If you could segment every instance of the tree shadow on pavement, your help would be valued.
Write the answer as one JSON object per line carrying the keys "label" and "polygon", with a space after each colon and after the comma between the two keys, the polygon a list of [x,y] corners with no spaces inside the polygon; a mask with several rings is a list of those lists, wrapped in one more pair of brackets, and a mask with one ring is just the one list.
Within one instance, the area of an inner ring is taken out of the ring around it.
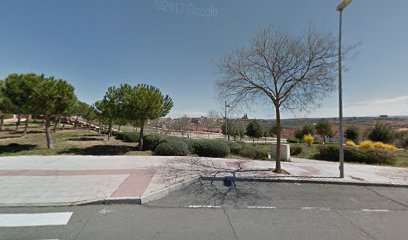
{"label": "tree shadow on pavement", "polygon": [[84,148],[72,148],[63,150],[58,153],[62,154],[66,154],[85,155],[122,155],[127,153],[131,151],[137,151],[137,148],[135,147],[124,145],[97,145],[93,146]]}
{"label": "tree shadow on pavement", "polygon": [[27,144],[23,144],[11,143],[12,144],[4,145],[0,145],[0,153],[14,153],[24,151],[28,151],[38,147],[38,145]]}
{"label": "tree shadow on pavement", "polygon": [[245,187],[238,183],[236,187],[228,187],[224,186],[222,181],[215,181],[213,182],[205,180],[197,180],[186,187],[180,190],[171,193],[167,196],[161,199],[147,203],[146,206],[167,206],[176,207],[201,206],[229,206],[239,208],[250,205],[260,199],[264,198],[263,194],[258,189]]}
{"label": "tree shadow on pavement", "polygon": [[232,205],[236,207],[239,207],[246,204],[244,203],[254,201],[257,199],[262,198],[262,194],[255,188],[251,189],[242,188],[238,182],[234,188],[233,186],[229,187],[224,186],[222,181],[218,181],[214,182],[201,180],[197,182],[196,186],[192,186],[194,190],[192,191],[196,194],[199,194],[204,202],[208,202],[218,206],[227,205]]}

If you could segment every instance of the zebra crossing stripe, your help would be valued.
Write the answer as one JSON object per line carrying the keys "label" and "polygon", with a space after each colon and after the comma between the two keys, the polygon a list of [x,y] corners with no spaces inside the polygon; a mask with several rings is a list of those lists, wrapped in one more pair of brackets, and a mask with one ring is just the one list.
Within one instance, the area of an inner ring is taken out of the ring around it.
{"label": "zebra crossing stripe", "polygon": [[69,221],[73,213],[71,212],[57,212],[53,213],[39,213],[9,214],[0,214],[0,227],[21,227],[42,226],[51,226],[66,225]]}

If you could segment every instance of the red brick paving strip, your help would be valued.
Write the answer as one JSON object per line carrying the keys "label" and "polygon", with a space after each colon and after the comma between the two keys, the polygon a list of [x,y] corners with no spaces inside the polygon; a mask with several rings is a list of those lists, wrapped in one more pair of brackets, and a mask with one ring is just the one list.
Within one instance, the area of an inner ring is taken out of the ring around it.
{"label": "red brick paving strip", "polygon": [[126,179],[119,187],[111,196],[112,197],[135,197],[142,196],[154,175],[155,171],[143,170],[142,172],[140,171],[135,172],[129,175]]}

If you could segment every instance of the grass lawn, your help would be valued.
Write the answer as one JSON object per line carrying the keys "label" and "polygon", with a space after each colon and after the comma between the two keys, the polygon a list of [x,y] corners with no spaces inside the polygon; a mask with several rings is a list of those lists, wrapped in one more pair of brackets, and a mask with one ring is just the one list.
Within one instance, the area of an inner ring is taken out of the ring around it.
{"label": "grass lawn", "polygon": [[408,167],[408,150],[400,150],[396,152],[395,151],[396,161],[395,166],[406,167]]}
{"label": "grass lawn", "polygon": [[56,133],[52,133],[52,137],[54,142],[54,149],[48,149],[46,146],[46,139],[42,124],[30,123],[26,137],[22,137],[24,127],[20,126],[19,131],[15,132],[15,126],[13,125],[6,126],[5,130],[0,132],[0,156],[29,155],[107,155],[153,155],[150,151],[141,152],[137,151],[137,144],[125,142],[112,138],[108,142],[107,136],[95,132],[82,129],[73,129],[72,126],[66,126],[63,131],[60,127]]}

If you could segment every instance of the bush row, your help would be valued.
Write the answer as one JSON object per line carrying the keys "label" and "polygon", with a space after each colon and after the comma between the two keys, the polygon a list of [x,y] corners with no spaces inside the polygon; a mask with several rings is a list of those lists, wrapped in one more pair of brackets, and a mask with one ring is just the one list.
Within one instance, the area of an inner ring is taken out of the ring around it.
{"label": "bush row", "polygon": [[[228,156],[230,153],[252,159],[268,159],[268,151],[261,147],[244,144],[230,141],[218,140],[197,140],[172,136],[166,136],[158,134],[150,134],[143,137],[143,151],[152,150],[156,155],[175,156],[185,156],[189,154],[197,154],[198,156],[222,158]],[[132,132],[114,132],[113,135],[119,140],[130,142],[138,142],[140,137],[138,133]]]}
{"label": "bush row", "polygon": [[113,131],[112,134],[116,139],[121,140],[127,142],[138,142],[140,137],[139,133],[135,132],[119,132]]}
{"label": "bush row", "polygon": [[189,154],[189,151],[186,143],[180,140],[176,140],[172,139],[173,140],[167,140],[157,145],[157,146],[154,151],[155,154],[165,156],[185,156]]}
{"label": "bush row", "polygon": [[[371,164],[387,164],[391,165],[395,163],[395,158],[392,153],[385,150],[377,149],[365,149],[349,147],[344,147],[344,157],[345,161],[350,162],[357,162]],[[319,146],[319,153],[315,157],[316,159],[334,161],[338,161],[339,157],[339,151],[338,146],[328,145],[324,146]]]}

